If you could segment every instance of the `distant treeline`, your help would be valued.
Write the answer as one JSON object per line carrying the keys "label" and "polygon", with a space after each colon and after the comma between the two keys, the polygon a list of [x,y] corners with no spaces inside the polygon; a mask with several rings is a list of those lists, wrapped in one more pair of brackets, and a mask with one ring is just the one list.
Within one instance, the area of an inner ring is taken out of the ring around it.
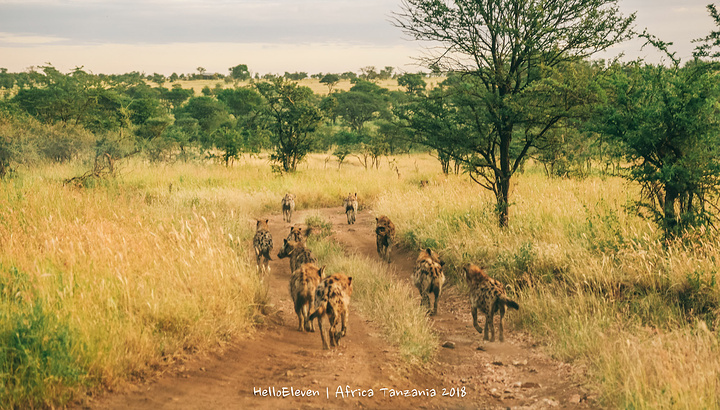
{"label": "distant treeline", "polygon": [[[257,72],[252,73],[244,63],[229,69],[229,74],[209,72],[203,67],[198,67],[195,73],[173,73],[169,76],[159,73],[147,74],[135,71],[122,74],[97,74],[99,79],[110,82],[126,82],[130,83],[145,80],[161,86],[168,82],[203,80],[222,80],[226,82],[245,81],[252,79],[259,80],[270,80],[280,77],[294,81],[312,78],[320,80],[326,77],[332,78],[336,77],[341,80],[353,80],[358,78],[366,80],[384,80],[398,78],[401,74],[396,71],[394,67],[387,66],[379,70],[373,66],[360,67],[360,74],[350,71],[339,73],[321,73],[309,74],[305,72],[285,72],[281,75],[272,73],[261,74]],[[34,67],[26,71],[14,73],[5,68],[0,68],[0,90],[10,90],[15,87],[22,88],[36,82],[44,67]],[[419,71],[420,76],[433,75],[440,75],[439,71],[429,74]]]}
{"label": "distant treeline", "polygon": [[[393,77],[392,66],[378,72],[367,66],[360,75],[323,74],[319,81],[328,87],[328,94],[322,96],[293,80],[304,76],[289,75],[253,80],[246,65],[231,67],[229,78],[243,82],[205,87],[199,95],[177,83],[166,89],[161,80],[135,73],[120,75],[91,74],[79,68],[65,74],[50,65],[22,73],[1,73],[4,96],[0,104],[0,173],[6,173],[20,164],[81,159],[97,163],[96,158],[120,159],[133,154],[145,155],[150,162],[214,158],[228,166],[241,155],[270,151],[274,170],[291,173],[309,152],[327,152],[335,156],[339,167],[348,159],[358,160],[365,168],[380,167],[382,157],[421,149],[434,151],[445,173],[467,173],[472,179],[499,195],[507,182],[502,176],[499,152],[508,152],[512,159],[510,173],[521,171],[529,158],[542,165],[550,177],[582,177],[591,173],[620,173],[643,184],[645,195],[636,205],[672,233],[692,225],[709,223],[713,218],[720,167],[718,109],[720,89],[715,65],[697,60],[688,65],[668,67],[637,62],[623,64],[574,59],[552,67],[538,67],[534,79],[498,104],[498,89],[489,88],[483,76],[448,71],[443,81],[429,89],[423,73],[395,75],[400,91],[390,91],[375,80]],[[502,151],[503,139],[497,139],[509,118],[514,120],[508,151]],[[347,91],[332,89],[342,78],[349,78],[353,86]]]}

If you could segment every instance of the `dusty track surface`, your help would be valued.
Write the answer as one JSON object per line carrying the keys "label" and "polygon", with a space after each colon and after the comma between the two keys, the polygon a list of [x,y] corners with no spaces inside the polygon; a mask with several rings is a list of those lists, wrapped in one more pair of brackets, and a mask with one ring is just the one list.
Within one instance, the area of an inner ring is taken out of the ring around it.
{"label": "dusty track surface", "polygon": [[[297,331],[297,320],[288,291],[289,261],[276,259],[270,263],[269,296],[272,312],[267,323],[250,338],[238,341],[221,356],[195,358],[179,366],[157,380],[131,387],[125,392],[109,394],[85,406],[100,409],[147,409],[304,408],[590,408],[594,407],[579,383],[582,379],[581,370],[552,360],[545,355],[528,336],[506,325],[505,343],[485,343],[473,327],[467,300],[450,285],[441,297],[438,314],[432,321],[443,343],[450,342],[447,347],[440,348],[436,360],[420,369],[409,366],[400,360],[397,350],[385,342],[376,326],[351,309],[348,337],[342,339],[340,349],[322,351],[319,333],[304,333]],[[334,238],[352,252],[377,258],[374,239],[375,216],[368,211],[359,212],[356,224],[348,225],[343,211],[339,208],[314,210],[333,223]],[[391,269],[397,280],[409,281],[416,254],[394,249]],[[281,215],[272,215],[269,224],[275,243],[274,258],[291,225],[283,222]],[[294,223],[301,223],[310,211],[300,211],[293,216]],[[407,398],[404,393],[413,394],[412,388],[429,395]],[[312,397],[297,395],[309,392],[316,394]]]}

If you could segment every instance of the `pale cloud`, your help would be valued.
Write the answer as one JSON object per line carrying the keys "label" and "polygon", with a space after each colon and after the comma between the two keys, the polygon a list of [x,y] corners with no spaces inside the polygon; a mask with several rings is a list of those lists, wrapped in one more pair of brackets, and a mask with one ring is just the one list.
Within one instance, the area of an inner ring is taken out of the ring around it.
{"label": "pale cloud", "polygon": [[356,71],[366,65],[412,67],[416,44],[403,39],[400,31],[389,23],[390,14],[400,6],[398,0],[273,0],[269,1],[189,0],[95,0],[31,1],[0,0],[0,26],[9,37],[21,32],[26,38],[65,39],[51,47],[40,47],[43,42],[27,43],[0,40],[2,64],[12,71],[20,71],[30,66],[50,61],[58,67],[72,68],[81,64],[95,72],[114,73],[136,71],[169,73],[194,71],[197,66],[224,73],[230,66],[245,63],[259,73],[293,71],[323,72],[336,71]]}
{"label": "pale cloud", "polygon": [[117,43],[229,42],[305,42],[340,41],[353,43],[384,44],[388,42],[398,43],[399,31],[387,23],[387,17],[398,5],[395,0],[340,1],[323,0],[247,1],[169,1],[125,0],[103,1],[71,0],[22,3],[9,3],[0,6],[0,27],[9,32],[23,31],[41,35],[52,35],[71,38],[76,44]]}
{"label": "pale cloud", "polygon": [[[171,73],[188,73],[203,65],[208,71],[226,73],[228,67],[243,63],[259,73],[292,71],[323,72],[359,71],[360,67],[371,65],[378,67],[393,66],[408,71],[417,71],[413,58],[423,55],[419,44],[405,39],[402,32],[390,23],[393,11],[400,11],[400,0],[43,0],[0,0],[0,65],[12,71],[21,71],[30,66],[51,62],[64,72],[80,65],[96,73],[120,73],[132,71]],[[690,58],[693,46],[690,40],[706,36],[714,27],[705,9],[706,0],[620,0],[619,7],[625,15],[637,11],[637,30],[642,31],[646,27],[662,40],[675,42],[673,48],[682,59]],[[635,41],[616,46],[599,56],[609,59],[624,51],[628,59],[642,57],[654,61],[660,60],[659,54],[650,48],[640,49],[641,41]]]}
{"label": "pale cloud", "polygon": [[26,35],[23,34],[0,32],[0,45],[20,45],[24,46],[31,45],[37,45],[58,43],[66,41],[68,40],[60,37],[48,36]]}

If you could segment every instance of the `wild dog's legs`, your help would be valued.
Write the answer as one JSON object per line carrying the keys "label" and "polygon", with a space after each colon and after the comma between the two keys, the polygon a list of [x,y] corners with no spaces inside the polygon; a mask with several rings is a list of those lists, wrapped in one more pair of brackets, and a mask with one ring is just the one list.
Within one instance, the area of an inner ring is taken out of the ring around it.
{"label": "wild dog's legs", "polygon": [[441,287],[438,286],[433,289],[433,292],[435,296],[434,302],[434,306],[433,310],[432,315],[437,315],[439,297],[441,293]]}
{"label": "wild dog's legs", "polygon": [[330,344],[331,347],[337,347],[339,338],[338,335],[339,335],[339,331],[337,329],[337,318],[333,318],[333,319],[330,324],[329,334]]}
{"label": "wild dog's legs", "polygon": [[324,351],[325,350],[329,350],[327,338],[326,333],[326,329],[323,329],[322,316],[318,316],[317,319],[319,331],[321,335],[322,342]]}
{"label": "wild dog's legs", "polygon": [[494,327],[492,324],[492,312],[489,312],[485,314],[484,338],[483,339],[487,341],[489,332],[489,327],[492,328],[493,336],[493,338],[489,340],[494,342]]}
{"label": "wild dog's legs", "polygon": [[504,337],[503,320],[506,309],[505,304],[501,304],[498,310],[499,310],[500,319],[499,326],[499,341],[502,342],[504,341]]}
{"label": "wild dog's legs", "polygon": [[345,337],[347,333],[347,326],[349,319],[349,311],[346,310],[343,314],[341,318],[341,337]]}
{"label": "wild dog's legs", "polygon": [[473,320],[473,324],[474,328],[479,332],[477,333],[483,334],[483,329],[479,326],[478,321],[478,314],[477,316],[478,311],[477,307],[472,307],[471,310]]}
{"label": "wild dog's legs", "polygon": [[429,295],[427,291],[425,291],[421,290],[421,306],[425,307],[428,312],[430,312],[430,304]]}
{"label": "wild dog's legs", "polygon": [[306,317],[304,314],[304,306],[301,302],[299,298],[293,303],[295,304],[294,308],[296,313],[298,317],[298,331],[304,332],[304,323],[306,319]]}
{"label": "wild dog's legs", "polygon": [[315,330],[313,321],[309,319],[310,312],[313,302],[312,300],[308,302],[307,301],[304,307],[305,323],[305,330],[310,332],[314,332]]}

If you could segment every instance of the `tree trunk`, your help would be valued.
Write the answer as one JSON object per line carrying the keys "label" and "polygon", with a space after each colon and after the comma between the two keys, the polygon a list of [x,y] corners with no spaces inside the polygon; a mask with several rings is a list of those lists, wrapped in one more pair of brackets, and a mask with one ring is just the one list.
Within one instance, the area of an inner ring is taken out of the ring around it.
{"label": "tree trunk", "polygon": [[499,226],[503,228],[507,227],[509,218],[508,214],[509,208],[509,201],[510,181],[510,177],[500,177],[500,175],[497,179],[498,181],[497,185],[498,189],[496,193],[498,220]]}
{"label": "tree trunk", "polygon": [[679,195],[678,190],[669,184],[665,184],[665,194],[663,207],[664,217],[663,223],[665,231],[666,240],[672,237],[677,233],[676,231],[678,224],[678,217],[675,211],[675,205]]}
{"label": "tree trunk", "polygon": [[450,170],[450,164],[451,158],[449,155],[438,152],[438,156],[437,157],[440,163],[441,163],[441,167],[443,174],[448,175]]}
{"label": "tree trunk", "polygon": [[510,160],[510,148],[512,137],[512,126],[507,119],[502,123],[502,127],[499,131],[500,142],[499,146],[500,152],[500,169],[498,174],[496,171],[497,190],[496,194],[497,202],[498,221],[501,228],[508,227],[508,215],[510,187],[510,181],[512,174]]}

